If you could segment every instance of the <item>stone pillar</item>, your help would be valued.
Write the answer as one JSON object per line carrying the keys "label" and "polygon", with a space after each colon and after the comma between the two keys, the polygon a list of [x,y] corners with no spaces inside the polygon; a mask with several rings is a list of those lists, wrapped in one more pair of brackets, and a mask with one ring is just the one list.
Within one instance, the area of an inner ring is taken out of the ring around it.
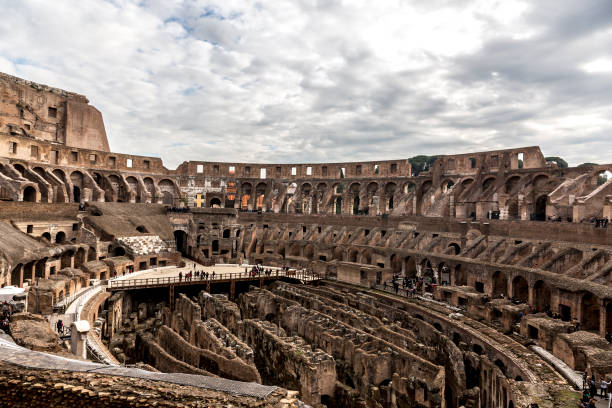
{"label": "stone pillar", "polygon": [[87,335],[90,329],[89,321],[84,320],[80,320],[72,323],[71,326],[71,352],[77,356],[87,359]]}

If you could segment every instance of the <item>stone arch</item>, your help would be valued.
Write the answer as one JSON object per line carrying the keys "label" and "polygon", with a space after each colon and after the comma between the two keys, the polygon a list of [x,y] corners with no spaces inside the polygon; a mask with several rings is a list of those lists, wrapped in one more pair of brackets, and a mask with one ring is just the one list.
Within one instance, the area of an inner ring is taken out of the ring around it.
{"label": "stone arch", "polygon": [[515,175],[514,176],[510,176],[505,182],[505,193],[507,194],[511,194],[519,183],[522,177]]}
{"label": "stone arch", "polygon": [[298,243],[293,243],[290,248],[290,256],[300,256],[300,247]]}
{"label": "stone arch", "polygon": [[23,285],[22,280],[23,282],[23,266],[22,264],[18,264],[12,270],[10,278],[11,278],[10,283],[13,286],[21,287]]}
{"label": "stone arch", "polygon": [[544,311],[550,307],[551,297],[551,292],[550,288],[547,283],[542,280],[538,280],[534,286],[534,306],[537,312]]}
{"label": "stone arch", "polygon": [[411,193],[416,191],[417,187],[415,183],[412,181],[407,181],[402,187],[402,192],[405,194]]}
{"label": "stone arch", "polygon": [[139,203],[145,202],[145,200],[143,196],[142,198],[140,193],[139,195],[139,183],[137,179],[133,176],[128,176],[125,180],[125,181],[127,185],[130,189],[132,193],[131,197],[134,197],[135,201]]}
{"label": "stone arch", "polygon": [[532,183],[535,189],[541,189],[545,187],[545,184],[549,181],[550,177],[546,174],[544,174],[540,173],[533,178],[533,182]]}
{"label": "stone arch", "polygon": [[51,234],[48,232],[46,232],[41,235],[42,238],[48,240],[46,241],[51,242]]}
{"label": "stone arch", "polygon": [[523,276],[519,275],[514,278],[512,282],[512,297],[520,302],[526,303],[529,298],[529,292],[527,280]]}
{"label": "stone arch", "polygon": [[495,184],[495,177],[488,177],[484,179],[482,185],[482,191],[484,191],[488,190],[491,186]]}
{"label": "stone arch", "polygon": [[176,184],[172,180],[168,179],[163,179],[158,182],[158,187],[160,190],[162,204],[172,206],[176,205],[175,201],[178,199],[178,195],[176,195],[177,189]]}
{"label": "stone arch", "polygon": [[78,171],[73,171],[70,175],[70,179],[73,186],[72,199],[74,203],[80,203],[83,198],[83,189],[84,177],[82,172]]}
{"label": "stone arch", "polygon": [[454,271],[454,284],[457,286],[463,286],[467,285],[467,271],[466,273],[465,267],[460,264],[459,264],[455,266]]}
{"label": "stone arch", "polygon": [[415,258],[410,256],[408,256],[404,258],[404,275],[407,277],[412,278],[416,278],[417,276],[417,270]]}
{"label": "stone arch", "polygon": [[454,256],[455,255],[459,255],[461,251],[460,245],[456,243],[453,242],[448,245],[448,248],[452,248]]}
{"label": "stone arch", "polygon": [[173,234],[175,239],[176,248],[183,256],[187,256],[187,245],[188,237],[186,232],[181,230],[175,230]]}
{"label": "stone arch", "polygon": [[545,221],[546,219],[546,207],[548,200],[548,196],[545,194],[538,196],[535,203],[535,207],[534,212],[535,220],[540,221]]}
{"label": "stone arch", "polygon": [[368,264],[368,265],[372,264],[372,254],[370,249],[367,249],[363,251],[361,257],[361,263],[364,264]]}
{"label": "stone arch", "polygon": [[354,248],[352,248],[349,250],[348,257],[348,261],[350,262],[357,263],[358,261],[358,250]]}
{"label": "stone arch", "polygon": [[256,199],[255,204],[255,208],[258,210],[263,210],[265,202],[266,194],[267,184],[263,182],[261,182],[256,185],[255,189]]}
{"label": "stone arch", "polygon": [[392,254],[390,258],[390,263],[391,269],[393,274],[397,274],[399,275],[402,271],[402,262],[400,258],[400,257],[395,254]]}
{"label": "stone arch", "polygon": [[600,319],[600,312],[598,300],[592,293],[586,292],[583,296],[581,302],[582,319],[581,324],[583,330],[594,331],[599,331]]}
{"label": "stone arch", "polygon": [[495,271],[492,277],[492,292],[491,294],[493,298],[498,297],[501,295],[507,296],[508,279],[504,273],[500,271]]}
{"label": "stone arch", "polygon": [[23,201],[26,202],[37,202],[37,191],[35,187],[31,186],[26,186],[23,190]]}
{"label": "stone arch", "polygon": [[55,242],[59,244],[64,243],[66,239],[66,234],[62,231],[58,231],[55,237]]}
{"label": "stone arch", "polygon": [[304,248],[304,257],[311,260],[314,258],[314,248],[312,244],[307,244]]}
{"label": "stone arch", "polygon": [[385,187],[386,203],[385,203],[387,211],[388,210],[392,210],[394,207],[394,196],[395,192],[397,189],[397,184],[394,182],[388,182]]}
{"label": "stone arch", "polygon": [[74,267],[76,268],[80,268],[85,262],[86,253],[85,249],[81,247],[77,249],[76,254],[74,261]]}
{"label": "stone arch", "polygon": [[211,208],[221,208],[221,199],[218,197],[214,197],[210,199],[209,206]]}
{"label": "stone arch", "polygon": [[223,234],[223,238],[230,238],[231,232],[231,230],[229,229],[224,229]]}

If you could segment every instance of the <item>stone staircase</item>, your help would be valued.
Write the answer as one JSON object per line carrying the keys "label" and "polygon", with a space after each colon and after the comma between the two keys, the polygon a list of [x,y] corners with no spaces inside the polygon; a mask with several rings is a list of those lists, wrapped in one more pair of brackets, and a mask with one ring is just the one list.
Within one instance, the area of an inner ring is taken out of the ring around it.
{"label": "stone staircase", "polygon": [[158,254],[164,252],[168,252],[169,249],[165,242],[158,236],[154,235],[155,236],[144,236],[122,237],[114,239],[116,242],[129,249],[129,251],[136,255]]}

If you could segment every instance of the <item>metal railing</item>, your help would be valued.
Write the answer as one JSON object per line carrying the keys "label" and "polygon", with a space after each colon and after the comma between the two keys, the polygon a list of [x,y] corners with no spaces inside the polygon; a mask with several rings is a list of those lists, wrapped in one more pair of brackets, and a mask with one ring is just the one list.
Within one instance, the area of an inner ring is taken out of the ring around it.
{"label": "metal railing", "polygon": [[208,277],[202,275],[196,276],[193,275],[189,278],[183,275],[182,277],[177,276],[154,278],[129,279],[110,282],[109,289],[115,289],[120,288],[125,289],[139,287],[162,286],[178,284],[180,285],[191,284],[205,284],[209,282],[222,282],[241,281],[280,278],[285,277],[305,281],[320,280],[319,274],[313,272],[302,270],[291,270],[287,271],[277,270],[270,273],[256,273],[250,272],[228,273],[222,273],[214,275],[209,274]]}

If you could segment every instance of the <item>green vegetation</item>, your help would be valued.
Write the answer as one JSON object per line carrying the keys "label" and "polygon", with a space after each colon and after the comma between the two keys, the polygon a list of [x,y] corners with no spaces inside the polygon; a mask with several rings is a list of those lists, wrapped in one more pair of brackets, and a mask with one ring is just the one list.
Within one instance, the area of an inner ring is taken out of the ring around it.
{"label": "green vegetation", "polygon": [[437,158],[437,156],[419,155],[408,159],[412,167],[412,176],[418,176],[422,172],[430,169],[433,165]]}
{"label": "green vegetation", "polygon": [[598,163],[593,163],[587,162],[582,164],[581,163],[578,167],[594,166],[598,165],[596,164]]}
{"label": "green vegetation", "polygon": [[548,162],[556,162],[559,168],[567,168],[569,167],[567,162],[562,158],[558,157],[545,157],[545,160]]}

